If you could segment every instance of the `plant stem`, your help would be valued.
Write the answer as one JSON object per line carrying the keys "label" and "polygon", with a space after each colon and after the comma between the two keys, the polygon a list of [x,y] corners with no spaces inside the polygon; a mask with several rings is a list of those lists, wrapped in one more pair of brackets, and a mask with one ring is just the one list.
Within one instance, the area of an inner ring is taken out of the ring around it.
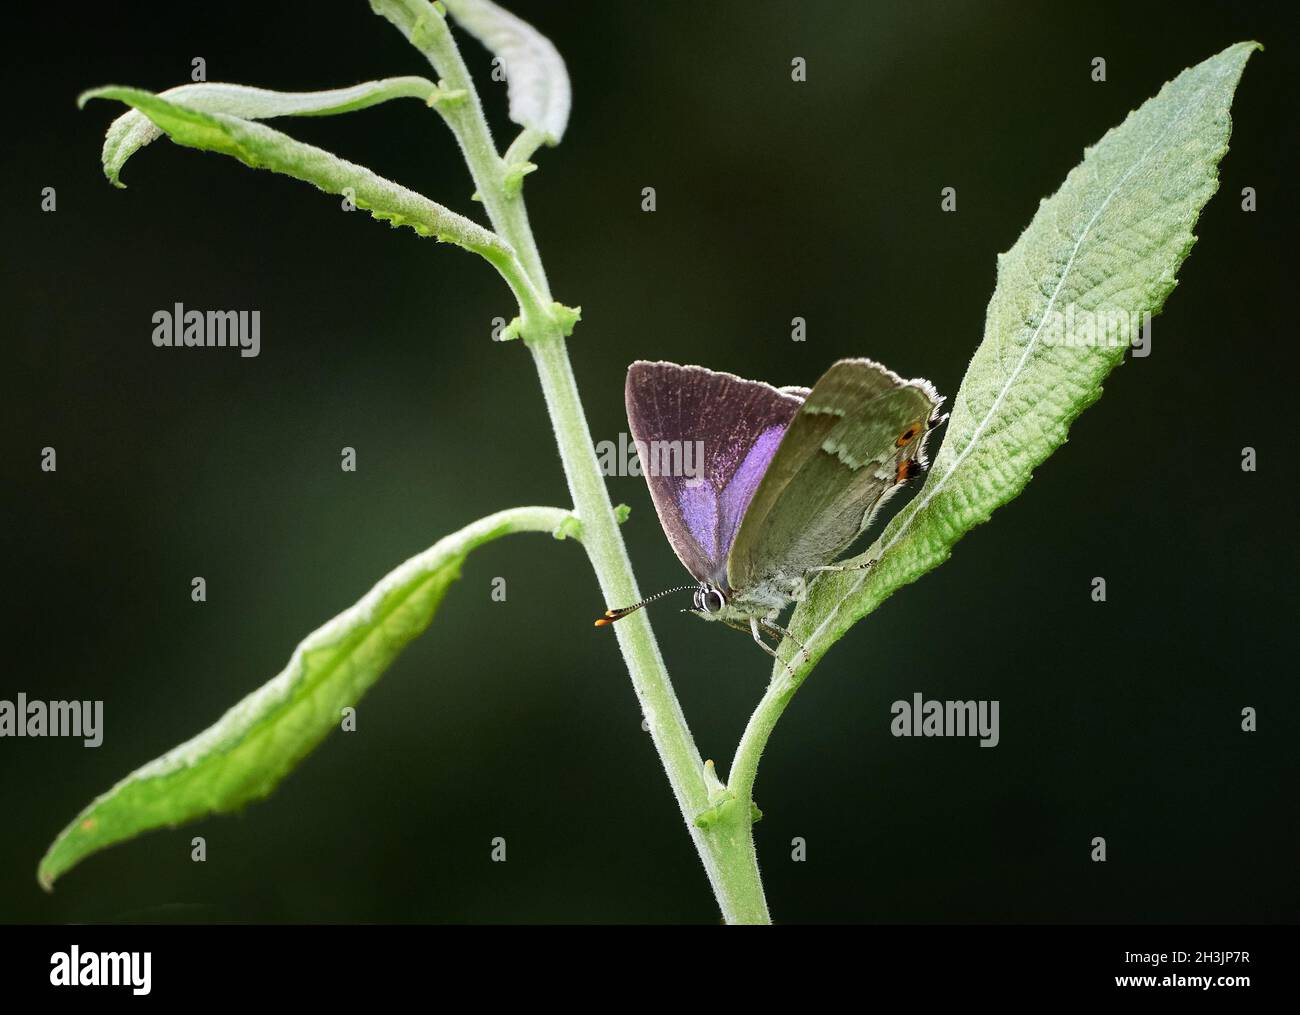
{"label": "plant stem", "polygon": [[[751,800],[759,762],[777,722],[802,684],[834,642],[834,636],[824,622],[803,635],[802,651],[785,653],[774,665],[772,677],[766,690],[747,723],[732,762],[727,789],[738,800]],[[788,638],[783,641],[779,653],[791,643]],[[798,618],[798,613],[790,622],[793,627]]]}
{"label": "plant stem", "polygon": [[777,721],[800,685],[781,675],[773,679],[748,722],[737,748],[729,774],[728,789],[738,800],[751,800],[759,761]]}
{"label": "plant stem", "polygon": [[[582,525],[582,540],[608,605],[627,604],[641,598],[603,479],[568,356],[563,325],[556,314],[520,188],[506,185],[509,164],[496,151],[472,80],[443,18],[423,0],[372,0],[376,10],[395,24],[424,54],[441,77],[444,90],[458,98],[434,104],[456,136],[483,204],[498,234],[512,246],[536,291],[521,293],[522,335],[534,358],[576,514]],[[705,828],[695,820],[714,805],[704,767],[673,688],[646,615],[637,612],[616,625],[614,630],[653,742],[661,758],[674,795],[727,923],[770,923],[754,849],[748,800]],[[510,150],[513,159],[536,148],[535,137],[526,131]]]}
{"label": "plant stem", "polygon": [[[720,824],[707,830],[696,827],[695,818],[711,807],[700,756],[663,663],[649,620],[644,613],[633,614],[613,626],[652,738],[662,760],[677,802],[705,867],[722,911],[729,923],[769,922],[752,839],[747,805],[731,824]],[[583,523],[583,541],[607,604],[633,603],[641,598],[598,465],[565,345],[558,334],[554,340],[530,342],[577,514]]]}

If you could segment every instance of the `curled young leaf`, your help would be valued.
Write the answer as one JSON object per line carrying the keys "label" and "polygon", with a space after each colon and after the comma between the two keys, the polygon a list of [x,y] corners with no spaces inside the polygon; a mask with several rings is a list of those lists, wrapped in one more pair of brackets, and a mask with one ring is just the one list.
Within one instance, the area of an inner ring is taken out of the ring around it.
{"label": "curled young leaf", "polygon": [[[956,540],[1022,491],[1036,467],[1064,442],[1071,422],[1101,395],[1103,378],[1119,363],[1145,316],[1159,311],[1176,283],[1176,272],[1196,240],[1192,232],[1201,210],[1218,186],[1217,166],[1228,147],[1231,101],[1247,60],[1258,44],[1244,41],[1183,72],[1092,147],[1053,197],[1045,200],[1013,248],[998,259],[997,285],[987,311],[984,337],[971,362],[953,406],[944,443],[919,494],[898,513],[863,558],[876,560],[870,569],[825,574],[814,582],[790,625],[814,661],[857,620],[874,610],[888,595],[946,560]],[[1111,321],[1126,340],[1115,342]]]}
{"label": "curled young leaf", "polygon": [[38,880],[48,891],[57,878],[91,854],[146,831],[180,824],[211,813],[227,813],[266,796],[340,722],[343,710],[354,705],[410,641],[425,630],[468,554],[484,543],[514,532],[547,532],[574,535],[569,511],[544,507],[521,507],[492,514],[446,537],[389,573],[354,605],[304,638],[279,674],[238,703],[208,729],[132,773],[86,807],[57,837],[38,866]]}
{"label": "curled young leaf", "polygon": [[[205,82],[182,85],[158,94],[160,98],[203,112],[222,113],[250,120],[287,116],[323,116],[340,114],[362,109],[394,98],[409,97],[430,101],[437,92],[436,84],[425,78],[412,76],[370,81],[346,88],[309,92],[281,92],[235,84]],[[115,186],[124,187],[120,180],[121,168],[134,153],[164,133],[141,111],[133,109],[116,119],[107,130],[102,157],[105,174]]]}
{"label": "curled young leaf", "polygon": [[551,146],[558,144],[565,130],[571,106],[571,90],[566,66],[555,46],[531,25],[489,0],[442,0],[455,20],[499,59],[507,81],[510,119],[527,130],[535,132]]}
{"label": "curled young leaf", "polygon": [[115,99],[135,108],[178,144],[233,156],[253,168],[267,169],[307,182],[328,193],[349,196],[357,206],[394,226],[408,226],[420,235],[454,243],[483,256],[496,267],[516,291],[529,285],[518,266],[513,249],[494,233],[419,194],[326,151],[298,141],[261,124],[223,113],[206,112],[143,90],[119,86],[109,86],[85,92],[78,99],[80,105],[93,98]]}

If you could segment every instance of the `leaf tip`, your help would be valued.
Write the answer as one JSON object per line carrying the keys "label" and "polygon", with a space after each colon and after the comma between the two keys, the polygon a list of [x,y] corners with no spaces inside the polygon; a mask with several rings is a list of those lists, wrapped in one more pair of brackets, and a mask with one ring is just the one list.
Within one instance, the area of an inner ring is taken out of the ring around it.
{"label": "leaf tip", "polygon": [[1242,69],[1252,54],[1257,50],[1261,51],[1265,48],[1262,43],[1255,40],[1243,40],[1228,47],[1214,57],[1209,58],[1213,61],[1218,61],[1229,58]]}
{"label": "leaf tip", "polygon": [[79,94],[76,99],[76,105],[79,110],[84,109],[89,100],[103,97],[101,93],[105,89],[99,88],[85,90]]}
{"label": "leaf tip", "polygon": [[62,872],[52,861],[53,854],[62,839],[61,835],[49,848],[38,864],[36,875],[36,880],[43,891],[47,894],[52,894],[55,882]]}

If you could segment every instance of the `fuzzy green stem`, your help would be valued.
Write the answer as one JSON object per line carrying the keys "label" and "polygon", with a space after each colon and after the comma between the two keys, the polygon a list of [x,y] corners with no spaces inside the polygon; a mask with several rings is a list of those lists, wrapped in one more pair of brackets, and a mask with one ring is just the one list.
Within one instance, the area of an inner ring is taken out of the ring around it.
{"label": "fuzzy green stem", "polygon": [[[563,325],[556,314],[520,188],[508,184],[510,162],[496,153],[474,84],[442,15],[423,0],[372,0],[373,9],[394,23],[435,67],[447,98],[433,104],[455,133],[480,197],[496,230],[514,249],[536,292],[524,291],[520,304],[523,337],[533,356],[576,513],[582,524],[583,542],[607,604],[620,606],[641,598],[600,469],[567,352]],[[714,806],[700,756],[671,683],[646,614],[638,612],[621,621],[614,629],[649,731],[725,919],[730,923],[770,923],[754,850],[749,807],[732,807],[711,823],[697,820]],[[526,131],[508,153],[513,159],[537,149],[533,136]]]}
{"label": "fuzzy green stem", "polygon": [[[667,673],[647,616],[639,611],[613,626],[653,741],[659,753],[680,808],[728,922],[769,922],[749,826],[749,812],[737,813],[731,822],[701,830],[695,819],[711,807],[702,761]],[[591,560],[607,604],[615,605],[636,602],[641,598],[598,465],[563,338],[530,343],[577,514],[583,523],[583,544]]]}
{"label": "fuzzy green stem", "polygon": [[822,624],[805,637],[802,651],[794,651],[790,638],[782,642],[769,685],[750,718],[738,744],[729,775],[727,790],[739,801],[751,801],[759,762],[777,722],[798,690],[834,641]]}
{"label": "fuzzy green stem", "polygon": [[727,788],[739,801],[751,801],[759,763],[763,751],[778,720],[798,688],[797,684],[781,676],[773,679],[750,719],[739,742],[729,775]]}
{"label": "fuzzy green stem", "polygon": [[475,86],[443,15],[425,0],[371,0],[372,8],[395,25],[428,60],[440,77],[440,97],[430,102],[452,129],[490,219],[519,255],[526,271],[546,301],[550,300],[550,292],[521,195],[510,193],[505,181],[510,165],[498,153],[490,133]]}
{"label": "fuzzy green stem", "polygon": [[502,159],[509,165],[528,161],[532,156],[544,143],[544,138],[540,131],[525,127],[508,148]]}

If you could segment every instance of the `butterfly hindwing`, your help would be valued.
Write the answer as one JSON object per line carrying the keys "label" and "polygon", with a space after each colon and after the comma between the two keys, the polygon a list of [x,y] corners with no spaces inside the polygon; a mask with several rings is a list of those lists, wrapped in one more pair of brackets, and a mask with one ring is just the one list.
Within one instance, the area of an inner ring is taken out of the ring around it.
{"label": "butterfly hindwing", "polygon": [[776,574],[801,575],[812,568],[832,563],[853,542],[887,498],[914,471],[924,465],[924,440],[941,400],[927,381],[906,381],[871,360],[855,359],[836,362],[816,384],[798,410],[748,507],[730,553],[727,582],[732,589],[746,589]]}
{"label": "butterfly hindwing", "polygon": [[[693,366],[639,361],[629,367],[625,391],[628,418],[653,501],[663,529],[683,565],[699,581],[725,584],[729,552],[750,502],[802,400],[805,389],[779,390],[767,384]],[[675,462],[693,466],[687,470],[660,467]]]}

